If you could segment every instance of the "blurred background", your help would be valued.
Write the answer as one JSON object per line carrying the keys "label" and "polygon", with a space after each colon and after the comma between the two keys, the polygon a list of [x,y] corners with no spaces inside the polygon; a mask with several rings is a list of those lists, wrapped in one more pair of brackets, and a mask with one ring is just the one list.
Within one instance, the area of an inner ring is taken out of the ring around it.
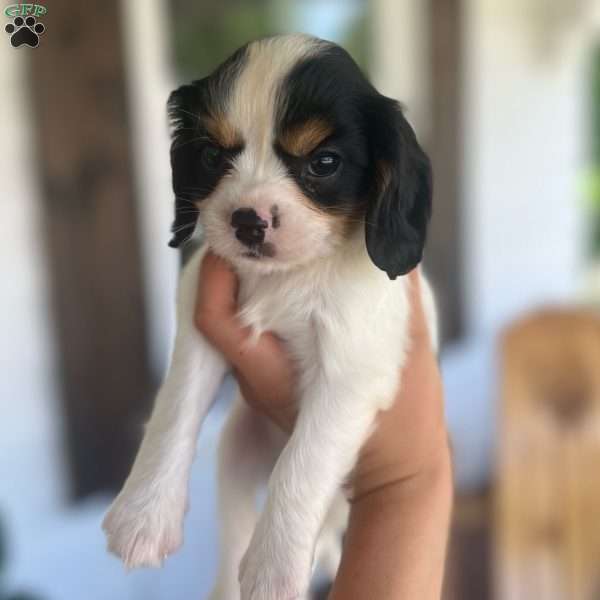
{"label": "blurred background", "polygon": [[[447,600],[596,600],[600,598],[600,157],[600,4],[599,0],[171,0],[71,2],[47,0],[39,48],[12,48],[7,35],[0,45],[0,210],[2,291],[0,299],[0,600],[179,600],[205,597],[215,570],[214,448],[226,403],[220,401],[203,427],[194,468],[185,545],[161,570],[126,574],[118,561],[106,554],[100,519],[128,471],[168,357],[174,325],[173,298],[180,257],[167,247],[172,211],[165,99],[178,83],[203,76],[240,45],[253,38],[278,32],[302,31],[339,42],[351,52],[382,92],[400,99],[434,162],[437,192],[426,266],[437,291],[445,339],[441,356],[455,458],[457,495],[445,593]],[[228,397],[233,384],[226,380],[221,396]]]}

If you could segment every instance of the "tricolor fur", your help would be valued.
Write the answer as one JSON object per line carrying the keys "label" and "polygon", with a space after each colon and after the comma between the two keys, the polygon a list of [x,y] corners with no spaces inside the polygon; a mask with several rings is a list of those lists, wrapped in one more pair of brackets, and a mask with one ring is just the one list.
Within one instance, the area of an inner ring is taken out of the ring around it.
{"label": "tricolor fur", "polygon": [[[133,470],[105,520],[109,545],[130,567],[158,564],[181,543],[189,473],[199,429],[228,365],[194,327],[194,309],[200,260],[207,248],[231,262],[240,278],[240,319],[257,334],[269,330],[282,337],[297,366],[300,408],[295,430],[288,439],[238,399],[225,427],[220,446],[219,481],[222,537],[220,567],[212,600],[277,600],[303,597],[307,592],[315,551],[333,575],[339,559],[340,532],[347,508],[340,490],[376,420],[377,412],[389,408],[399,384],[399,374],[409,346],[407,274],[421,259],[431,207],[431,174],[428,160],[396,101],[378,94],[343,48],[302,34],[261,40],[242,47],[210,76],[174,91],[168,103],[174,133],[171,155],[176,206],[173,246],[191,237],[199,220],[206,243],[182,272],[178,302],[178,329],[173,357]],[[429,287],[423,282],[424,302],[433,338],[436,334],[433,302]],[[257,513],[256,492],[268,480],[268,496],[262,513]]]}

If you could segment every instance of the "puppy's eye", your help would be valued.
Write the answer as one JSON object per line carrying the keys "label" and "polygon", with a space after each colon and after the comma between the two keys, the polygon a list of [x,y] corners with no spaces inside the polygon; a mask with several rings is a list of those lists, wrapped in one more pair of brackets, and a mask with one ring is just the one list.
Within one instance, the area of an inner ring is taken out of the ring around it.
{"label": "puppy's eye", "polygon": [[223,153],[222,149],[215,145],[210,143],[203,146],[200,151],[200,159],[204,168],[210,171],[214,171],[220,168],[223,158]]}
{"label": "puppy's eye", "polygon": [[337,154],[330,152],[324,152],[312,158],[308,166],[308,174],[314,177],[329,177],[336,173],[341,163],[341,158]]}

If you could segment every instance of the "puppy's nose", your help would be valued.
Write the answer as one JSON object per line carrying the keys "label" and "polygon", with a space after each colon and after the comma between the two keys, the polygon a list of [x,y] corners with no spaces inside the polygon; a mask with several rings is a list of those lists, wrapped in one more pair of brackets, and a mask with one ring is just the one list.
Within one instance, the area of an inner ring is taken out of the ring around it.
{"label": "puppy's nose", "polygon": [[241,208],[234,211],[231,216],[231,223],[232,227],[237,228],[246,226],[247,227],[262,227],[266,228],[268,226],[268,222],[260,218],[254,209],[250,208]]}
{"label": "puppy's nose", "polygon": [[268,222],[260,217],[253,208],[241,208],[234,211],[231,216],[231,226],[236,230],[235,234],[237,239],[248,246],[260,244],[264,241],[265,235],[265,231],[268,226]]}

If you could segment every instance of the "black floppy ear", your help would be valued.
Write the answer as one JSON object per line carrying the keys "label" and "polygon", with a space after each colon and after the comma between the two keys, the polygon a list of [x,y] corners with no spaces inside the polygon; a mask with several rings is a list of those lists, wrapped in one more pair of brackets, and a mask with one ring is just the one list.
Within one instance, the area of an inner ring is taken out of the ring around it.
{"label": "black floppy ear", "polygon": [[371,153],[374,163],[374,185],[366,215],[366,244],[369,255],[376,266],[385,271],[392,280],[409,272],[421,261],[432,204],[432,173],[429,159],[418,143],[413,130],[403,115],[399,103],[383,96],[377,96],[371,105],[368,118]]}
{"label": "black floppy ear", "polygon": [[204,80],[198,80],[189,85],[185,85],[172,92],[168,100],[167,107],[169,119],[172,129],[172,141],[170,154],[172,173],[172,184],[175,197],[175,218],[171,228],[173,236],[169,243],[170,247],[176,248],[186,241],[193,235],[198,217],[198,209],[193,202],[194,194],[201,186],[197,173],[195,151],[193,142],[198,136],[199,121],[197,116],[200,106],[200,91]]}

